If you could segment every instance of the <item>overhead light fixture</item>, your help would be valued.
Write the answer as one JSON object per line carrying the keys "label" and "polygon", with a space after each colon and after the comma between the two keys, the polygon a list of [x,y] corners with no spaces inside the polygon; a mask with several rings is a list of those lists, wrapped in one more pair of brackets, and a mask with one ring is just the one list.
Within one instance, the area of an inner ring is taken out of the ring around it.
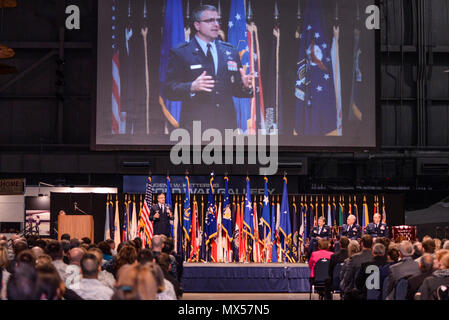
{"label": "overhead light fixture", "polygon": [[56,187],[53,185],[42,182],[39,182],[38,192],[38,196],[41,197],[46,196],[40,192],[40,189],[41,185],[51,187]]}

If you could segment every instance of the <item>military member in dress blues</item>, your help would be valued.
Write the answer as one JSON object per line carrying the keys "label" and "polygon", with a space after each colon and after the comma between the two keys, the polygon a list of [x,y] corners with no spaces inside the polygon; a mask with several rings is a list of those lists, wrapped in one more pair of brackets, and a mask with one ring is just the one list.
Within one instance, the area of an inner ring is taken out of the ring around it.
{"label": "military member in dress blues", "polygon": [[314,227],[311,233],[310,246],[309,244],[308,252],[309,256],[310,256],[312,252],[316,251],[318,247],[318,241],[321,239],[326,239],[326,240],[332,237],[331,229],[332,228],[326,225],[325,224],[326,220],[324,216],[320,216],[318,220],[318,226]]}
{"label": "military member in dress blues", "polygon": [[384,223],[381,222],[381,218],[380,214],[376,213],[373,217],[373,222],[368,224],[368,225],[365,230],[365,233],[372,236],[373,238],[378,237],[389,237],[389,231],[388,226]]}
{"label": "military member in dress blues", "polygon": [[311,235],[312,240],[313,239],[317,239],[318,240],[324,238],[324,239],[328,239],[332,237],[331,230],[331,228],[329,226],[325,225],[326,220],[324,216],[323,216],[318,219],[318,226],[313,228]]}
{"label": "military member in dress blues", "polygon": [[171,50],[169,60],[166,80],[163,85],[164,95],[169,99],[175,101],[182,101],[180,125],[184,128],[191,130],[193,126],[192,122],[200,120],[202,130],[209,128],[215,128],[220,130],[237,128],[235,109],[232,97],[250,98],[254,94],[252,89],[254,76],[251,72],[248,76],[242,66],[239,54],[235,48],[230,44],[217,39],[219,35],[221,21],[216,8],[208,5],[204,5],[193,12],[194,26],[197,34],[191,41]]}
{"label": "military member in dress blues", "polygon": [[340,234],[341,236],[345,236],[352,240],[355,240],[361,238],[362,234],[362,230],[361,226],[355,223],[356,219],[357,218],[353,215],[349,215],[347,219],[347,223],[342,226]]}

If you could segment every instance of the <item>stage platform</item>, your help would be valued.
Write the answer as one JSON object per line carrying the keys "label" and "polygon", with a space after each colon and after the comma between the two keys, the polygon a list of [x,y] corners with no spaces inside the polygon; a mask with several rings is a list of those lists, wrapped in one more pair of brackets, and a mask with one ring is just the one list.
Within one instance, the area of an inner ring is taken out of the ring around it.
{"label": "stage platform", "polygon": [[205,293],[209,292],[228,293],[302,293],[310,291],[310,285],[309,280],[310,272],[307,264],[267,263],[184,263],[184,269],[182,281],[184,292],[189,293]]}

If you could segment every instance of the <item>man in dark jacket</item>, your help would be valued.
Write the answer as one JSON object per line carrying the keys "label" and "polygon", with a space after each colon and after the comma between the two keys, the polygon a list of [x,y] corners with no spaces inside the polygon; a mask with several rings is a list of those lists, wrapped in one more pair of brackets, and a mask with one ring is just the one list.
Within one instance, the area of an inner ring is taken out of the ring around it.
{"label": "man in dark jacket", "polygon": [[354,288],[354,281],[357,273],[360,269],[361,265],[366,262],[371,261],[373,257],[371,250],[373,242],[372,237],[368,235],[363,235],[361,242],[362,250],[361,252],[350,257],[348,268],[347,272],[344,275],[344,284],[345,292]]}
{"label": "man in dark jacket", "polygon": [[441,256],[440,263],[441,265],[439,270],[434,271],[431,277],[426,278],[423,283],[420,291],[421,293],[421,300],[437,300],[437,290],[441,285],[449,286],[449,253],[445,253],[442,258]]}
{"label": "man in dark jacket", "polygon": [[419,266],[421,273],[411,277],[408,280],[408,289],[406,299],[409,300],[414,300],[414,296],[421,286],[424,280],[429,277],[432,276],[434,259],[431,254],[426,254],[420,259]]}
{"label": "man in dark jacket", "polygon": [[395,293],[395,288],[397,284],[400,279],[409,277],[420,273],[419,267],[417,262],[412,259],[413,252],[413,248],[412,244],[408,241],[402,241],[399,245],[399,249],[401,260],[397,263],[389,267],[389,274],[387,278],[386,289],[387,300],[393,300]]}
{"label": "man in dark jacket", "polygon": [[167,74],[163,87],[164,95],[170,100],[183,102],[181,111],[180,126],[189,130],[193,128],[193,121],[202,121],[202,129],[215,128],[220,130],[229,129],[235,129],[237,125],[233,97],[249,98],[253,96],[252,84],[253,80],[253,74],[246,75],[246,70],[242,65],[239,53],[231,44],[218,40],[221,19],[216,8],[208,5],[204,5],[193,12],[194,26],[196,34],[191,41],[170,50]]}
{"label": "man in dark jacket", "polygon": [[158,203],[152,206],[150,214],[150,220],[154,222],[153,229],[153,234],[156,235],[162,234],[168,237],[172,236],[171,235],[170,226],[170,220],[174,219],[171,206],[165,203],[165,196],[163,193],[159,193],[157,196]]}
{"label": "man in dark jacket", "polygon": [[340,250],[335,253],[331,256],[329,267],[329,275],[332,283],[333,277],[333,273],[336,265],[342,263],[348,256],[348,251],[347,249],[349,244],[349,240],[348,238],[343,236],[344,237],[341,237],[339,242],[340,244]]}
{"label": "man in dark jacket", "polygon": [[[370,274],[370,272],[367,273],[367,267],[373,265],[381,267],[387,263],[386,250],[384,245],[380,243],[376,243],[372,248],[373,260],[363,263],[360,268],[360,271],[356,280],[356,288],[361,292],[363,297],[366,298],[367,291],[366,282],[367,279]],[[381,283],[378,284],[381,285]]]}

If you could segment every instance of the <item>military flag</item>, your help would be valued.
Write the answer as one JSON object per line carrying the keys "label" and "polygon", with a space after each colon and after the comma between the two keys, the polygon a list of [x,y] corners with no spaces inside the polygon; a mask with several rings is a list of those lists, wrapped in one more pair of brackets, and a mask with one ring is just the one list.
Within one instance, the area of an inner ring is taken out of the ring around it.
{"label": "military flag", "polygon": [[268,178],[264,176],[264,191],[262,211],[261,219],[262,227],[261,239],[264,244],[264,252],[265,262],[268,262],[268,258],[271,245],[270,246],[271,240],[271,230],[270,207],[268,189]]}
{"label": "military flag", "polygon": [[233,236],[232,227],[232,218],[231,205],[229,197],[229,190],[228,185],[229,179],[227,176],[224,178],[225,186],[225,191],[223,205],[223,223],[222,221],[223,228],[224,248],[225,254],[225,258],[228,263],[232,261],[231,249],[231,245]]}
{"label": "military flag", "polygon": [[[244,0],[231,0],[230,12],[228,26],[228,42],[232,44],[239,53],[243,68],[246,74],[251,73],[250,62],[250,58],[245,8]],[[251,122],[251,115],[252,98],[237,98],[233,97],[237,121],[237,127],[241,129],[245,133],[249,133],[250,129],[249,125]]]}
{"label": "military flag", "polygon": [[113,234],[113,238],[115,245],[116,249],[118,246],[121,242],[121,231],[120,227],[119,208],[119,204],[118,197],[116,194],[115,209],[114,221]]}
{"label": "military flag", "polygon": [[[182,9],[182,0],[167,0],[165,7],[164,25],[163,25],[159,73],[160,79],[160,83],[164,83],[166,79],[166,75],[168,67],[169,53],[171,49],[185,42],[186,38],[186,34],[184,28],[184,19]],[[162,108],[162,111],[166,119],[174,128],[178,128],[179,124],[182,105],[181,101],[171,101],[165,98],[163,90],[160,93],[159,102]]]}
{"label": "military flag", "polygon": [[271,262],[278,262],[278,234],[277,236],[278,231],[276,228],[277,223],[276,222],[276,205],[274,197],[273,198],[271,212],[271,249],[272,253]]}
{"label": "military flag", "polygon": [[282,114],[282,101],[281,86],[280,63],[280,47],[281,33],[279,19],[279,13],[277,1],[275,3],[275,10],[273,31],[272,38],[272,43],[268,67],[269,65],[266,83],[267,83],[266,90],[265,127],[267,134],[279,133],[281,132]]}
{"label": "military flag", "polygon": [[258,29],[255,23],[250,0],[247,1],[248,11],[248,22],[247,29],[250,63],[250,72],[254,74],[253,84],[254,92],[253,98],[251,100],[251,117],[248,126],[248,134],[256,134],[257,128],[261,128],[266,133],[265,120],[265,108],[263,91],[261,65],[261,54],[258,33]]}
{"label": "military flag", "polygon": [[298,34],[299,42],[299,52],[297,64],[297,74],[295,91],[296,101],[296,120],[294,134],[310,136],[326,136],[338,134],[337,125],[337,113],[336,94],[334,82],[334,67],[332,64],[331,45],[327,31],[326,21],[324,15],[324,5],[322,0],[305,1],[304,17],[301,30]]}
{"label": "military flag", "polygon": [[341,196],[339,196],[339,200],[338,204],[339,208],[338,213],[338,225],[341,226],[344,224],[343,207],[343,206],[341,202],[342,201]]}
{"label": "military flag", "polygon": [[193,201],[191,226],[190,247],[190,256],[189,261],[192,262],[197,262],[199,259],[199,243],[200,239],[199,235],[198,216],[198,207],[195,195],[194,197],[194,201]]}
{"label": "military flag", "polygon": [[363,199],[362,222],[362,226],[365,227],[369,224],[369,213],[368,206],[366,201],[366,197],[365,195]]}
{"label": "military flag", "polygon": [[141,218],[143,221],[144,229],[147,242],[149,246],[153,237],[153,223],[150,219],[150,214],[153,201],[153,194],[152,190],[151,177],[148,177],[148,182],[146,188],[146,192],[143,204],[142,214]]}
{"label": "military flag", "polygon": [[118,4],[119,0],[113,0],[112,5],[112,122],[111,126],[112,130],[112,134],[119,134],[124,133],[122,128],[124,125],[121,119],[121,90],[120,67],[120,52],[118,44],[118,24],[117,26],[118,18]]}
{"label": "military flag", "polygon": [[192,220],[191,222],[191,217],[190,194],[190,188],[189,177],[187,176],[185,177],[186,183],[186,187],[183,212],[183,238],[184,236],[183,243],[184,253],[186,258],[189,257],[189,253],[190,249],[189,245],[191,238],[190,239]]}
{"label": "military flag", "polygon": [[217,236],[217,211],[215,203],[213,184],[214,179],[213,174],[210,179],[210,183],[209,190],[207,206],[207,213],[205,226],[206,240],[206,246],[209,250],[210,257],[213,262],[217,262],[217,244],[216,240]]}
{"label": "military flag", "polygon": [[130,227],[130,240],[132,240],[136,238],[137,236],[137,227],[138,229],[137,220],[137,212],[136,208],[135,195],[133,195],[132,208],[132,215]]}
{"label": "military flag", "polygon": [[290,217],[288,196],[287,183],[287,179],[288,178],[284,177],[284,182],[282,198],[281,207],[280,212],[281,212],[280,216],[279,235],[279,244],[281,251],[281,257],[282,261],[293,262],[290,255],[289,248],[291,244],[292,239],[292,235]]}
{"label": "military flag", "polygon": [[[252,200],[251,196],[250,183],[249,176],[246,179],[246,192],[244,205],[243,226],[243,235],[246,246],[247,251],[252,251],[252,242],[254,242],[254,216]],[[245,256],[248,263],[248,258],[246,254]]]}
{"label": "military flag", "polygon": [[[173,210],[172,194],[171,187],[171,183],[170,177],[167,176],[166,179],[166,187],[167,185],[166,191],[166,204],[170,205],[170,210]],[[170,227],[171,237],[174,238],[174,220],[170,220]]]}
{"label": "military flag", "polygon": [[349,111],[349,120],[361,122],[363,119],[363,113],[361,109],[362,101],[362,97],[360,96],[362,81],[363,80],[360,65],[361,56],[362,52],[360,48],[360,36],[361,32],[360,27],[360,18],[359,7],[357,4],[357,13],[356,22],[354,30],[354,38],[353,57],[352,80],[352,86],[350,102]]}
{"label": "military flag", "polygon": [[297,210],[296,200],[294,196],[293,198],[293,202],[292,207],[293,211],[292,220],[292,250],[291,257],[293,261],[293,262],[297,262],[299,257],[298,252],[299,231],[298,227],[298,214],[302,214]]}
{"label": "military flag", "polygon": [[124,207],[125,205],[124,212],[123,224],[122,237],[122,241],[128,241],[129,239],[129,201],[127,200],[127,196],[129,196],[125,194]]}
{"label": "military flag", "polygon": [[107,195],[106,208],[105,223],[104,236],[104,240],[111,239],[111,226],[110,221],[113,219],[110,219],[111,207],[110,196],[109,194]]}

